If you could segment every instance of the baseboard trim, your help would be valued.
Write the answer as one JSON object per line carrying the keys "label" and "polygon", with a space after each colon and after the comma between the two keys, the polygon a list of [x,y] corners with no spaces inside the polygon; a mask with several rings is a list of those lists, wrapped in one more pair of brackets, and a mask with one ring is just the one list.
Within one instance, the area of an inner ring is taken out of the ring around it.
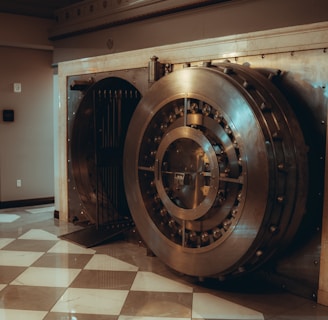
{"label": "baseboard trim", "polygon": [[0,209],[14,208],[18,207],[33,206],[38,205],[49,204],[54,203],[54,197],[47,197],[45,198],[28,199],[22,200],[17,200],[0,202]]}

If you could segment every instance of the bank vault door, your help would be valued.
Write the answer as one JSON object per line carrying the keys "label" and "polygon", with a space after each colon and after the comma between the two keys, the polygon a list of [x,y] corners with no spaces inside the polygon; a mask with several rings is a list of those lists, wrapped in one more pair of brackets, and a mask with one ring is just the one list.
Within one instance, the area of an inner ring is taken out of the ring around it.
{"label": "bank vault door", "polygon": [[89,246],[97,244],[99,237],[108,238],[134,224],[148,248],[166,264],[181,273],[203,277],[214,276],[224,280],[256,270],[289,245],[294,238],[306,214],[309,188],[308,147],[298,120],[290,104],[273,82],[280,74],[229,63],[219,63],[210,67],[193,67],[177,70],[161,78],[149,87],[147,69],[133,70],[129,82],[122,76],[104,76],[100,79],[72,81],[69,99],[70,113],[69,159],[70,189],[69,197],[70,219],[95,226],[97,233],[87,235]]}
{"label": "bank vault door", "polygon": [[281,248],[285,247],[293,237],[303,217],[307,195],[307,149],[298,123],[288,103],[271,82],[273,74],[265,76],[247,67],[224,63],[212,68],[188,68],[174,72],[155,83],[139,103],[129,126],[125,147],[124,169],[127,197],[136,226],[151,250],[169,266],[182,273],[197,276],[217,276],[224,279],[253,270],[266,261]]}
{"label": "bank vault door", "polygon": [[[76,110],[71,110],[72,122],[70,133],[69,146],[70,159],[69,166],[71,190],[69,199],[70,213],[70,220],[95,226],[98,236],[104,232],[106,238],[127,228],[132,224],[124,190],[122,165],[123,161],[123,148],[128,125],[136,106],[140,99],[140,92],[127,81],[117,77],[109,77],[96,82],[92,80],[86,81],[73,81],[70,87],[71,93],[71,108]],[[88,241],[97,241],[94,236],[87,235]]]}

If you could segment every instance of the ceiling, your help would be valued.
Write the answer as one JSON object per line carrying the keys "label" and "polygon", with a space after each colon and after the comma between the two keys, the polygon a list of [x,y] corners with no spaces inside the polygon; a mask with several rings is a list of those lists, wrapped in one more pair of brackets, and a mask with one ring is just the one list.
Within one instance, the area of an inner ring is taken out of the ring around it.
{"label": "ceiling", "polygon": [[0,13],[6,13],[23,15],[36,17],[50,19],[55,19],[55,13],[54,15],[55,10],[66,7],[73,4],[83,1],[84,0],[0,0]]}

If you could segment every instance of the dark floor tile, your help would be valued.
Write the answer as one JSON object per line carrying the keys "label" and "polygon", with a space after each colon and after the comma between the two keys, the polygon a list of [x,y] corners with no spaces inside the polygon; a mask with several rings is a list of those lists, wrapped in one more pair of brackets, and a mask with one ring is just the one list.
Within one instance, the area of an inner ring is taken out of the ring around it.
{"label": "dark floor tile", "polygon": [[166,317],[175,318],[173,317],[187,318],[191,318],[192,300],[192,293],[183,293],[161,292],[152,292],[130,291],[121,312],[122,315],[137,316]]}
{"label": "dark floor tile", "polygon": [[26,251],[41,252],[45,252],[47,251],[55,245],[58,241],[54,240],[32,240],[18,239],[13,241],[6,246],[2,248],[2,250],[17,251]]}
{"label": "dark floor tile", "polygon": [[84,267],[93,256],[94,255],[82,254],[75,254],[55,253],[46,253],[31,266],[36,267],[47,267],[66,268],[70,268],[83,269]]}
{"label": "dark floor tile", "polygon": [[73,313],[75,314],[69,313],[70,314],[64,313],[51,312],[43,319],[46,320],[117,320],[119,316],[105,315],[83,314]]}
{"label": "dark floor tile", "polygon": [[3,284],[8,284],[15,279],[19,275],[24,271],[26,270],[26,267],[5,266],[0,266],[0,283]]}
{"label": "dark floor tile", "polygon": [[52,307],[65,291],[65,288],[44,287],[28,286],[19,286],[9,285],[0,291],[0,309],[11,309],[43,311],[49,311]]}
{"label": "dark floor tile", "polygon": [[70,286],[70,287],[81,288],[91,288],[108,289],[125,290],[129,290],[131,287],[136,275],[136,272],[118,271],[91,270],[82,270]]}
{"label": "dark floor tile", "polygon": [[14,238],[14,239],[20,236],[22,234],[16,229],[10,229],[5,227],[4,224],[0,224],[0,236],[3,238]]}

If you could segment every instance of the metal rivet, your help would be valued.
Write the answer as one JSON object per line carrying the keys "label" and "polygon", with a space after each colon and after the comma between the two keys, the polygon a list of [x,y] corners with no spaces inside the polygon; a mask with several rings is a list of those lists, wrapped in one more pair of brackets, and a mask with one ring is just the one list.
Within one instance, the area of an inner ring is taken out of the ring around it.
{"label": "metal rivet", "polygon": [[263,251],[262,250],[258,250],[257,252],[256,250],[256,256],[260,257],[261,256],[263,255]]}
{"label": "metal rivet", "polygon": [[281,203],[283,202],[285,198],[283,197],[285,196],[278,196],[277,199],[278,202]]}
{"label": "metal rivet", "polygon": [[270,226],[270,231],[271,233],[275,233],[278,229],[277,226],[273,225]]}

